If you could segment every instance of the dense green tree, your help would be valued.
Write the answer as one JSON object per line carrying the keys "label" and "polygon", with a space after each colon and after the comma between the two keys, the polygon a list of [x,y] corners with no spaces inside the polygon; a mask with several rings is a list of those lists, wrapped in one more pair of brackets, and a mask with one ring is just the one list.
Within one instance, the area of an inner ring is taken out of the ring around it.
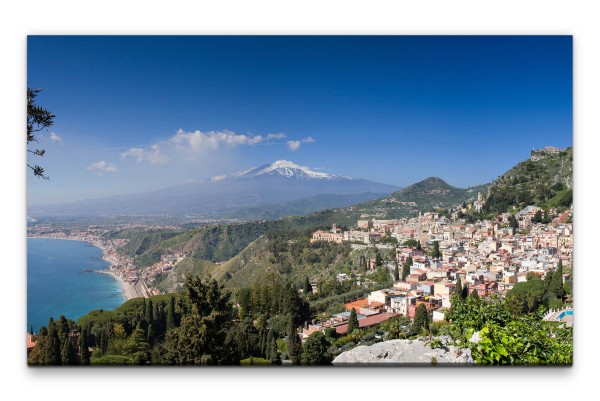
{"label": "dense green tree", "polygon": [[557,268],[554,272],[550,284],[548,291],[553,294],[558,298],[562,300],[564,296],[563,273],[563,269],[562,260],[559,259]]}
{"label": "dense green tree", "polygon": [[145,307],[144,318],[146,321],[148,325],[152,324],[154,320],[153,311],[154,313],[152,299],[148,298],[147,302],[145,303]]}
{"label": "dense green tree", "polygon": [[136,328],[129,337],[126,341],[123,348],[123,354],[131,359],[134,364],[140,365],[144,364],[150,360],[150,346],[146,340],[146,336],[139,323]]}
{"label": "dense green tree", "polygon": [[411,268],[413,262],[412,257],[409,256],[405,261],[403,264],[402,273],[402,281],[406,281],[406,279],[410,274],[410,266]]}
{"label": "dense green tree", "polygon": [[518,283],[507,293],[506,298],[507,307],[514,313],[517,314],[529,313],[537,310],[538,306],[542,305],[544,301],[546,292],[546,287],[543,281],[539,280],[532,280],[530,281],[522,282]]}
{"label": "dense green tree", "polygon": [[357,317],[357,313],[354,307],[352,309],[348,320],[347,333],[350,333],[359,328],[359,323]]}
{"label": "dense green tree", "polygon": [[51,317],[50,319],[48,329],[48,336],[46,337],[43,361],[44,365],[61,365],[61,346],[58,333],[56,322],[55,323]]}
{"label": "dense green tree", "polygon": [[433,247],[432,256],[433,258],[437,259],[441,258],[441,252],[439,247],[439,243],[438,241],[434,241],[433,243]]}
{"label": "dense green tree", "polygon": [[417,308],[415,315],[414,321],[413,323],[416,328],[420,329],[422,328],[427,329],[429,326],[429,317],[426,306],[424,304],[420,304]]}
{"label": "dense green tree", "polygon": [[480,298],[478,292],[478,291],[479,290],[475,289],[470,293],[469,297],[475,300],[479,300]]}
{"label": "dense green tree", "polygon": [[233,310],[229,301],[229,293],[218,283],[213,278],[209,281],[202,281],[198,276],[186,276],[184,289],[180,304],[182,312],[180,326],[169,330],[166,337],[165,344],[168,362],[181,365],[194,365],[232,363],[228,348],[224,346],[228,331],[233,319]]}
{"label": "dense green tree", "polygon": [[[36,104],[36,98],[38,94],[42,89],[33,90],[27,87],[27,151],[35,156],[43,157],[45,154],[45,150],[41,149],[30,150],[28,145],[32,142],[38,142],[35,134],[53,125],[53,120],[55,116],[49,111],[42,107]],[[32,170],[34,176],[41,178],[48,179],[43,168],[38,165],[30,165],[28,162],[27,166]]]}
{"label": "dense green tree", "polygon": [[154,345],[155,340],[155,336],[153,326],[153,324],[149,324],[148,326],[146,338],[147,343],[151,346]]}
{"label": "dense green tree", "polygon": [[399,269],[397,261],[395,264],[394,271],[394,281],[399,281],[400,279],[400,274]]}
{"label": "dense green tree", "polygon": [[322,332],[316,331],[309,336],[304,344],[301,360],[302,365],[327,365],[331,363],[331,358],[327,351],[330,345]]}
{"label": "dense green tree", "polygon": [[293,365],[299,365],[301,361],[302,350],[302,346],[296,330],[296,327],[292,319],[289,323],[287,346],[288,356],[291,361]]}
{"label": "dense green tree", "polygon": [[549,291],[551,283],[552,283],[553,274],[554,273],[550,270],[546,272],[544,280],[545,287],[546,291]]}
{"label": "dense green tree", "polygon": [[68,338],[64,340],[61,351],[61,359],[62,365],[75,365],[77,362],[75,350],[73,344]]}
{"label": "dense green tree", "polygon": [[265,359],[271,360],[274,356],[270,353],[272,353],[272,345],[275,341],[273,328],[270,328],[267,333],[265,341],[265,352],[264,350]]}
{"label": "dense green tree", "polygon": [[414,248],[418,246],[419,243],[415,240],[413,239],[409,239],[405,241],[404,241],[402,245]]}
{"label": "dense green tree", "polygon": [[461,295],[462,299],[466,299],[469,295],[469,288],[468,284],[467,284],[462,287],[462,291]]}
{"label": "dense green tree", "polygon": [[309,280],[307,276],[306,278],[305,276],[304,285],[303,291],[305,294],[312,293],[312,285],[311,285]]}
{"label": "dense green tree", "polygon": [[175,311],[175,297],[171,296],[168,303],[166,317],[166,328],[167,330],[172,328],[176,326],[177,324],[177,319]]}
{"label": "dense green tree", "polygon": [[518,229],[519,225],[518,221],[515,216],[511,214],[508,221],[510,227],[514,230]]}
{"label": "dense green tree", "polygon": [[80,361],[81,365],[90,365],[90,355],[88,339],[88,330],[84,327],[80,327],[80,334],[78,340],[79,351]]}
{"label": "dense green tree", "polygon": [[375,256],[375,265],[378,267],[382,265],[382,259],[380,254],[378,250],[377,249]]}
{"label": "dense green tree", "polygon": [[463,290],[461,278],[459,277],[458,277],[456,282],[454,294],[462,299],[463,298],[462,295]]}
{"label": "dense green tree", "polygon": [[526,275],[526,280],[528,281],[535,280],[539,280],[541,279],[539,275],[533,272],[528,272]]}

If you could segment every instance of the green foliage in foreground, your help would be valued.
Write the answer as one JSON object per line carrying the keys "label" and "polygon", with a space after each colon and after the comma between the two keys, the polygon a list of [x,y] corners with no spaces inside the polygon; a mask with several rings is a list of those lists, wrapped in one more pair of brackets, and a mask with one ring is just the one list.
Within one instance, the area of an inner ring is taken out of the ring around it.
{"label": "green foliage in foreground", "polygon": [[104,365],[113,366],[132,365],[134,364],[130,357],[119,355],[106,355],[101,357],[95,358],[91,363],[91,365]]}
{"label": "green foliage in foreground", "polygon": [[267,366],[271,365],[271,361],[267,360],[263,358],[255,357],[250,357],[240,361],[240,365],[243,366]]}
{"label": "green foliage in foreground", "polygon": [[303,365],[329,365],[331,361],[331,358],[327,351],[330,345],[322,332],[313,332],[307,339],[303,346],[303,351],[301,361]]}
{"label": "green foliage in foreground", "polygon": [[[571,365],[573,357],[573,329],[564,325],[542,320],[544,309],[540,309],[533,313],[517,314],[513,313],[511,306],[508,302],[495,299],[487,300],[476,299],[469,297],[463,300],[456,296],[453,300],[453,310],[447,315],[451,323],[440,329],[441,334],[447,334],[456,340],[458,345],[470,348],[477,364],[484,365]],[[475,343],[469,340],[475,332],[479,332],[479,341]]]}

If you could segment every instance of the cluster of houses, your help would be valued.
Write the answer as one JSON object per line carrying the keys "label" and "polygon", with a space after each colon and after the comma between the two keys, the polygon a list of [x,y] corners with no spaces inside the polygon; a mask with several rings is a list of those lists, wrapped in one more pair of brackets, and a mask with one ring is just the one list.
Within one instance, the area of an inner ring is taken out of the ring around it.
{"label": "cluster of houses", "polygon": [[[391,288],[371,292],[368,297],[345,305],[348,311],[335,315],[327,321],[315,323],[304,328],[302,334],[306,337],[313,331],[335,327],[338,333],[345,332],[350,309],[354,308],[359,315],[359,327],[376,324],[398,314],[413,318],[418,305],[424,304],[435,321],[445,319],[444,311],[451,307],[451,300],[458,277],[470,293],[476,291],[481,298],[495,293],[503,297],[516,283],[526,281],[527,272],[537,273],[543,278],[548,271],[555,270],[560,260],[565,268],[572,265],[573,234],[572,224],[566,222],[572,214],[572,209],[561,214],[553,213],[554,218],[550,224],[533,223],[538,207],[529,206],[515,214],[519,224],[519,230],[515,230],[508,225],[510,215],[506,213],[491,221],[483,221],[473,224],[465,224],[464,221],[444,218],[435,213],[425,213],[416,218],[388,220],[358,220],[357,229],[343,232],[333,225],[331,232],[318,231],[313,234],[312,241],[342,242],[362,238],[365,245],[352,244],[356,248],[372,246],[379,248],[389,248],[390,244],[378,244],[374,239],[389,235],[397,239],[396,252],[396,261],[386,261],[391,272],[396,264],[401,266],[410,257],[412,261],[409,274],[404,281],[395,282]],[[419,247],[412,246],[416,241],[431,249],[435,241],[439,244],[440,257],[434,258],[427,254]],[[569,274],[563,274],[563,281],[569,280]]]}

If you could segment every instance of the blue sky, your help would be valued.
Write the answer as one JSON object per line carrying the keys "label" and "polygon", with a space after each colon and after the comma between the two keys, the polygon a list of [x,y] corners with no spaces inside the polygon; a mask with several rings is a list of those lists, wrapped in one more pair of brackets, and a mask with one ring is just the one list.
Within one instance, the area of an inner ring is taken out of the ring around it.
{"label": "blue sky", "polygon": [[54,126],[40,136],[40,147],[47,149],[45,158],[36,161],[45,167],[49,181],[28,177],[28,203],[56,202],[151,190],[229,173],[281,159],[327,171],[405,187],[429,176],[438,176],[459,188],[489,182],[529,155],[531,147],[572,146],[572,38],[568,36],[529,36],[317,37],[213,37],[29,36],[27,50],[28,86],[43,89],[37,101],[56,115]]}

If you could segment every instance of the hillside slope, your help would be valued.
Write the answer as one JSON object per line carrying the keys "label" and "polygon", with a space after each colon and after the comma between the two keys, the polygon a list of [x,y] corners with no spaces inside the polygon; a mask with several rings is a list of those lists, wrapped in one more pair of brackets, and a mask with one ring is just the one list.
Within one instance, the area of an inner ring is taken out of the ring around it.
{"label": "hillside slope", "polygon": [[386,197],[376,200],[357,205],[353,209],[365,215],[381,218],[398,218],[414,216],[421,212],[425,212],[435,208],[446,208],[476,199],[478,192],[486,193],[487,185],[482,185],[465,189],[454,187],[437,177],[429,177],[429,178],[409,186]]}
{"label": "hillside slope", "polygon": [[490,185],[487,197],[482,212],[489,214],[496,214],[522,208],[528,205],[536,205],[545,209],[551,208],[566,209],[572,205],[573,189],[573,149],[570,147],[555,154],[548,154],[535,160],[529,159],[520,163],[502,175]]}

